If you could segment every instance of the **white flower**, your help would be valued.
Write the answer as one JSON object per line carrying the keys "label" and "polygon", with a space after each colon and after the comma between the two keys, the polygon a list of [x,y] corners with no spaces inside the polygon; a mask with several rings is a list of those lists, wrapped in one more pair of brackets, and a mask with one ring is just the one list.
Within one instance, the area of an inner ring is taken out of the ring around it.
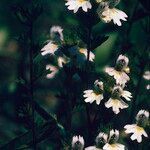
{"label": "white flower", "polygon": [[87,12],[89,8],[90,10],[92,7],[92,6],[89,0],[68,0],[65,5],[69,7],[68,8],[69,10],[73,10],[75,14],[77,12],[80,7],[82,7],[83,11]]}
{"label": "white flower", "polygon": [[127,67],[129,62],[128,56],[127,58],[126,56],[121,54],[120,56],[119,54],[119,56],[116,63],[118,63],[120,61],[124,61],[124,65],[126,65],[123,67]]}
{"label": "white flower", "polygon": [[58,45],[55,44],[51,41],[41,49],[41,55],[46,56],[44,55],[50,54],[54,55],[54,54],[58,48]]}
{"label": "white flower", "polygon": [[98,106],[103,98],[103,94],[96,93],[92,90],[85,90],[84,93],[83,97],[85,97],[85,100],[84,100],[87,104],[89,102],[90,103],[94,103],[92,102],[96,101],[96,103]]}
{"label": "white flower", "polygon": [[[80,48],[79,51],[82,55],[83,54],[86,58],[87,60],[87,49],[83,48]],[[90,54],[89,61],[92,61],[93,62],[95,58],[94,52],[93,54],[90,50]]]}
{"label": "white flower", "polygon": [[54,78],[54,77],[58,71],[58,68],[52,65],[48,64],[47,66],[46,64],[46,70],[50,70],[51,72],[49,75],[48,73],[46,77],[48,78],[46,79],[50,79]]}
{"label": "white flower", "polygon": [[119,25],[117,26],[121,26],[122,25],[121,20],[126,21],[128,21],[126,19],[128,16],[122,11],[118,9],[114,8],[105,7],[104,9],[99,11],[98,9],[98,15],[100,16],[101,20],[105,22],[105,23],[109,23],[109,22],[113,21],[113,23]]}
{"label": "white flower", "polygon": [[125,125],[124,128],[126,129],[125,132],[126,133],[128,134],[133,133],[131,137],[132,142],[133,140],[137,140],[138,143],[141,143],[142,141],[142,135],[146,137],[148,137],[148,136],[143,127],[141,127],[136,124],[131,124],[133,125]]}
{"label": "white flower", "polygon": [[88,146],[90,147],[86,147],[85,150],[101,150],[103,149],[97,148],[95,147],[97,146]]}
{"label": "white flower", "polygon": [[103,132],[100,132],[96,138],[96,142],[98,142],[99,139],[103,139],[103,143],[104,141],[106,144],[108,137],[108,135]]}
{"label": "white flower", "polygon": [[108,108],[112,107],[113,112],[116,114],[118,114],[120,111],[120,109],[124,109],[128,107],[128,103],[127,105],[123,100],[119,99],[121,100],[110,98],[105,104],[106,107]]}
{"label": "white flower", "polygon": [[94,83],[95,87],[97,87],[101,90],[103,91],[104,88],[103,83],[102,81],[96,80]]}
{"label": "white flower", "polygon": [[113,76],[116,81],[116,84],[126,85],[124,84],[131,79],[129,77],[124,71],[117,71],[115,68],[111,67],[106,67],[105,70],[105,72],[109,74],[111,76]]}
{"label": "white flower", "polygon": [[84,141],[83,137],[79,135],[80,136],[73,136],[72,141],[72,148],[75,149],[75,148],[78,149],[83,150],[84,146]]}
{"label": "white flower", "polygon": [[[62,41],[63,41],[63,31],[62,27],[58,26],[52,26],[50,30],[50,34],[51,38],[56,38],[54,37],[59,36],[58,38]],[[57,34],[58,34],[58,35],[57,36]]]}
{"label": "white flower", "polygon": [[124,90],[123,89],[121,86],[114,86],[112,93],[112,94],[117,92],[118,96],[123,97],[128,101],[131,101],[132,96],[131,92]]}
{"label": "white flower", "polygon": [[143,76],[144,79],[146,80],[150,80],[150,71],[146,71]]}
{"label": "white flower", "polygon": [[125,150],[125,146],[122,144],[117,143],[111,144],[108,143],[104,145],[103,150]]}
{"label": "white flower", "polygon": [[109,134],[109,138],[107,142],[103,147],[103,150],[125,150],[125,146],[119,143],[116,142],[119,140],[119,131],[115,129],[116,130],[111,130]]}
{"label": "white flower", "polygon": [[105,72],[109,74],[111,76],[113,76],[116,81],[116,84],[125,85],[126,82],[130,80],[129,76],[125,73],[129,73],[129,68],[128,66],[129,60],[126,56],[122,55],[119,55],[119,56],[116,62],[116,66],[114,67],[107,67],[105,68]]}
{"label": "white flower", "polygon": [[109,138],[108,141],[112,140],[110,139],[113,138],[113,140],[118,141],[119,137],[119,131],[115,129],[116,130],[112,129],[109,134]]}
{"label": "white flower", "polygon": [[140,116],[143,116],[148,119],[149,117],[149,112],[145,110],[140,110],[136,116],[136,118],[137,122],[140,118]]}

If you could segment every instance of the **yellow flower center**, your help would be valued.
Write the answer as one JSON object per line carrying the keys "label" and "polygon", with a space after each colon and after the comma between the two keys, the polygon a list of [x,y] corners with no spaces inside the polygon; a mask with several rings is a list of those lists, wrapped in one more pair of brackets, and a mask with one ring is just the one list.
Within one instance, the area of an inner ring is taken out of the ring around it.
{"label": "yellow flower center", "polygon": [[57,49],[59,47],[55,44],[51,44],[52,49]]}
{"label": "yellow flower center", "polygon": [[116,144],[111,144],[112,149],[113,148],[116,148]]}
{"label": "yellow flower center", "polygon": [[[80,53],[85,54],[85,49],[84,48],[80,48],[79,51]],[[80,0],[80,1],[81,1],[82,0]]]}
{"label": "yellow flower center", "polygon": [[127,73],[130,73],[130,69],[131,68],[127,67],[123,70]]}
{"label": "yellow flower center", "polygon": [[113,99],[112,103],[113,101],[113,105],[117,106],[119,104],[119,100],[115,99]]}
{"label": "yellow flower center", "polygon": [[78,0],[80,3],[87,1],[85,0]]}
{"label": "yellow flower center", "polygon": [[144,131],[143,130],[143,128],[138,126],[136,127],[137,131],[138,132]]}

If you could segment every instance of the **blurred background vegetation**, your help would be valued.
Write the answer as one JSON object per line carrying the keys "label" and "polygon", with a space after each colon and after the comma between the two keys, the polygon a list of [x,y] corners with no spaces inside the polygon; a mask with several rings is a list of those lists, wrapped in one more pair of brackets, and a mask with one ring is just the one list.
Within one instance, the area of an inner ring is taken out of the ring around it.
{"label": "blurred background vegetation", "polygon": [[[26,102],[29,99],[28,94],[29,68],[29,49],[28,33],[29,27],[21,23],[16,16],[21,7],[26,8],[30,7],[31,0],[1,0],[0,3],[0,104],[0,146],[4,145],[13,139],[27,132],[30,128],[30,116],[25,116],[23,112],[30,112],[27,106]],[[146,49],[149,49],[150,31],[149,17],[150,11],[148,5],[149,0],[122,0],[118,7],[122,10],[127,13],[129,17],[127,22],[123,22],[122,27],[115,26],[112,24],[103,24],[98,17],[93,19],[95,23],[93,30],[93,35],[104,35],[109,36],[108,40],[94,50],[93,51],[96,56],[96,70],[99,74],[105,65],[113,65],[119,54],[126,54],[130,60],[131,75],[130,73],[131,80],[129,83],[128,88],[136,99],[136,109],[135,113],[140,109],[149,109],[150,107],[149,96],[148,98],[149,90],[144,89],[148,82],[141,78],[145,70],[149,70],[149,52],[146,52]],[[54,25],[60,25],[64,29],[64,33],[69,43],[78,43],[79,38],[77,30],[81,28],[80,24],[81,24],[80,16],[76,16],[72,12],[68,11],[63,0],[38,0],[31,2],[42,9],[39,14],[38,11],[34,10],[33,20],[38,16],[37,18],[34,23],[33,30],[34,54],[35,59],[41,66],[45,68],[45,63],[47,59],[42,60],[38,57],[44,42],[49,39],[49,35],[50,27]],[[44,76],[37,80],[34,86],[34,99],[40,108],[51,114],[52,120],[58,118],[58,122],[67,128],[66,115],[67,111],[66,103],[67,99],[64,100],[57,89],[63,88],[62,85],[58,88],[60,78],[63,79],[63,76],[59,77],[55,80],[47,80]],[[68,138],[70,141],[73,134],[82,134],[87,140],[87,123],[84,104],[80,104],[73,109],[71,122],[72,122],[71,134]],[[57,149],[58,140],[60,135],[55,133],[53,134],[51,130],[43,141],[38,144],[38,149],[48,150]],[[130,114],[130,107],[128,110],[124,110],[115,118],[111,112],[108,112],[108,121],[110,116],[113,117],[114,122],[113,126],[120,130],[127,120],[126,113]],[[37,126],[40,126],[46,122],[46,119],[36,112],[36,120]],[[73,92],[78,93],[80,81],[73,81],[74,86],[69,85],[72,89]],[[94,131],[95,125],[92,128],[94,132],[91,138],[90,144],[94,143],[94,137],[97,131]],[[92,104],[91,118],[92,117],[94,110],[98,108]],[[148,150],[144,143],[141,150]],[[22,143],[21,148],[27,146]],[[63,128],[60,124],[59,128]],[[133,145],[129,141],[129,145]],[[100,125],[97,123],[96,127]]]}

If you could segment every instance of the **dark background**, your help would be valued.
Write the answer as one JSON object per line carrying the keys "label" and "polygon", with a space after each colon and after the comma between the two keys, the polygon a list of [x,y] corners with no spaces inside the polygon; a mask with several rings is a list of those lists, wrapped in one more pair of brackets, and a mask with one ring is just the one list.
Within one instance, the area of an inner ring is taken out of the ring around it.
{"label": "dark background", "polygon": [[[18,20],[17,16],[20,8],[30,8],[31,4],[30,0],[1,0],[0,3],[0,146],[4,145],[13,139],[21,135],[31,129],[30,110],[27,103],[30,99],[28,94],[29,76],[29,53],[30,47],[28,30],[29,32],[29,27]],[[130,78],[131,78],[127,88],[132,93],[133,97],[136,101],[134,108],[134,113],[138,112],[139,109],[150,109],[149,96],[149,91],[144,88],[149,83],[142,78],[144,71],[149,69],[148,61],[149,63],[149,43],[150,36],[149,15],[150,11],[148,6],[148,0],[123,0],[117,7],[127,13],[128,17],[128,21],[123,23],[122,27],[115,26],[111,23],[107,24],[102,23],[98,17],[93,18],[94,22],[93,33],[96,35],[105,35],[109,36],[108,40],[94,50],[93,51],[96,56],[95,64],[97,73],[101,73],[104,66],[109,65],[113,65],[116,59],[120,53],[125,54],[129,57],[130,61],[129,65],[131,69]],[[47,80],[44,75],[38,79],[34,85],[34,99],[38,106],[44,108],[48,113],[52,115],[52,120],[58,117],[58,122],[70,130],[65,131],[60,126],[62,134],[66,136],[68,140],[65,144],[67,145],[73,134],[82,134],[91,145],[94,143],[94,139],[98,131],[98,124],[92,128],[93,131],[92,136],[89,142],[89,137],[87,137],[87,128],[88,128],[85,111],[85,105],[82,103],[76,106],[72,110],[72,128],[70,129],[67,125],[67,118],[65,118],[68,109],[66,103],[67,99],[60,96],[59,90],[64,88],[61,84],[59,87],[59,81],[63,78],[62,74],[53,80]],[[36,19],[33,26],[34,57],[35,64],[40,68],[45,68],[45,64],[46,60],[40,57],[40,50],[42,47],[44,42],[49,39],[49,31],[51,26],[56,25],[61,25],[69,43],[74,43],[79,39],[77,31],[80,27],[81,22],[80,18],[75,15],[64,6],[65,2],[62,0],[41,0],[36,1],[32,1],[32,3],[36,5],[38,9],[33,11],[34,13],[32,20]],[[46,136],[42,138],[38,145],[38,149],[45,150],[58,149],[60,148],[56,148],[61,138],[55,127],[55,120],[54,124],[50,122],[52,126]],[[122,130],[123,125],[129,123],[127,117],[130,113],[131,107],[126,110],[124,110],[115,118],[111,112],[105,114],[103,117],[108,117],[107,123],[102,125],[104,128],[110,124],[114,127]],[[123,141],[133,149],[147,150],[149,149],[146,144],[149,142],[144,139],[143,144],[131,143],[128,139]],[[47,121],[43,118],[40,114],[36,112],[35,118],[37,126],[39,127]],[[66,87],[72,89],[72,93],[78,93],[80,83],[75,83],[73,86],[66,83]],[[92,105],[91,117],[97,108],[94,103]],[[27,145],[22,144],[18,147],[26,147]],[[113,118],[108,124],[109,117]],[[81,94],[76,99],[82,98]],[[56,132],[51,132],[56,130]]]}

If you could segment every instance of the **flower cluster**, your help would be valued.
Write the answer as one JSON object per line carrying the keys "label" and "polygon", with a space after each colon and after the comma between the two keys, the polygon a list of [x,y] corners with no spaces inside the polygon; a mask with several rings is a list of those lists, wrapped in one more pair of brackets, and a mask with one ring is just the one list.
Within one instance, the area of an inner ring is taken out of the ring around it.
{"label": "flower cluster", "polygon": [[[116,130],[111,129],[113,130],[110,130],[109,134],[103,133],[105,132],[100,132],[96,138],[95,141],[95,146],[90,146],[85,148],[85,150],[125,150],[125,146],[122,144],[118,143],[119,137],[119,131],[115,129]],[[77,142],[74,140],[76,137],[77,136],[73,137],[72,142],[73,143],[72,146],[73,150],[77,144],[75,143],[81,143],[77,145],[82,145],[82,149],[84,147],[83,136],[82,139],[79,139],[78,137],[78,142]],[[81,138],[80,135],[79,137]],[[80,150],[82,150],[81,148]]]}
{"label": "flower cluster", "polygon": [[[124,102],[123,98],[124,99],[128,101],[131,101],[132,96],[130,92],[126,90],[124,90],[125,84],[129,79],[129,76],[125,73],[130,71],[128,66],[129,60],[126,56],[122,55],[120,55],[117,60],[116,65],[113,69],[113,67],[106,67],[105,71],[111,76],[113,76],[116,81],[115,85],[114,86],[111,91],[111,95],[110,99],[106,102],[105,103],[105,107],[107,108],[111,108],[111,106],[113,111],[116,115],[117,114],[120,112],[120,109],[124,109],[128,107],[128,104]],[[104,97],[103,95],[104,89],[103,82],[101,81],[96,80],[94,84],[94,88],[89,90],[85,90],[84,93],[83,97],[85,97],[85,102],[94,103],[92,102],[96,101],[96,104],[99,105],[101,101]]]}
{"label": "flower cluster", "polygon": [[[128,103],[132,98],[132,94],[126,89],[127,83],[130,79],[129,75],[130,71],[129,64],[129,58],[125,55],[120,54],[115,62],[115,65],[112,67],[107,66],[103,72],[105,78],[101,77],[101,79],[97,78],[92,87],[83,91],[83,97],[85,102],[91,104],[95,103],[98,105],[104,104],[104,109],[112,109],[113,114],[119,114],[121,110],[129,107]],[[86,76],[84,74],[82,77],[82,71],[87,74],[88,72],[84,72],[84,67],[88,66],[89,68],[94,64],[95,56],[91,49],[93,50],[92,43],[94,38],[91,30],[91,35],[86,39],[89,39],[89,45],[83,40],[81,45],[76,43],[72,45],[65,43],[65,35],[63,35],[63,31],[62,27],[58,26],[53,26],[50,30],[50,40],[41,50],[41,55],[44,56],[50,55],[52,57],[57,60],[57,64],[53,65],[49,64],[46,65],[46,70],[50,70],[50,74],[47,74],[47,79],[53,79],[60,69],[64,69],[64,73],[69,68],[74,67],[71,76],[74,72],[76,74],[81,73],[81,78]],[[96,0],[96,5],[98,5],[97,13],[100,18],[103,22],[108,23],[112,21],[119,26],[122,26],[121,20],[126,21],[127,15],[122,11],[115,8],[120,2],[120,0]],[[125,150],[126,146],[120,143],[119,140],[120,140],[119,131],[115,129],[116,130],[110,130],[109,133],[101,132],[98,135],[95,140],[95,146],[91,146],[84,149],[86,150]],[[149,112],[145,110],[140,110],[136,116],[136,124],[128,124],[124,126],[125,132],[127,134],[131,134],[131,140],[137,140],[138,143],[142,142],[142,135],[148,138],[148,136],[145,130],[149,117]],[[73,10],[75,14],[81,7],[84,12],[88,12],[93,6],[90,0],[66,0],[66,5],[69,10]],[[79,135],[80,136],[74,136],[72,140],[72,150],[83,150],[85,143],[83,137]],[[144,79],[150,81],[149,72],[145,72],[143,76]],[[84,85],[82,89],[86,87]],[[79,98],[81,95],[79,93]],[[67,50],[64,52],[63,50]],[[89,67],[88,65],[92,65]],[[88,47],[89,49],[85,48]]]}
{"label": "flower cluster", "polygon": [[[108,23],[112,21],[113,21],[113,23],[118,25],[119,26],[123,25],[122,24],[120,20],[126,21],[126,19],[128,16],[124,12],[120,10],[115,8],[115,6],[119,4],[120,0],[96,0],[96,1],[99,5],[97,11],[97,13],[100,18],[103,22]],[[90,0],[67,0],[66,4],[65,4],[68,8],[69,10],[73,10],[75,14],[79,9],[81,7],[83,11],[88,12],[86,11],[89,11],[87,10],[92,8],[92,4],[91,4]]]}
{"label": "flower cluster", "polygon": [[[85,150],[125,150],[126,148],[126,146],[118,142],[119,140],[119,131],[115,129],[116,130],[112,129],[113,130],[110,130],[109,134],[102,132],[99,133],[95,140],[95,146],[92,146],[86,147]],[[149,116],[149,112],[145,110],[140,110],[136,116],[136,124],[129,125],[125,125],[124,127],[125,129],[125,133],[128,134],[132,134],[131,139],[132,140],[137,140],[138,143],[142,142],[142,135],[146,137],[149,137],[144,129],[146,126],[148,122]],[[79,136],[74,136],[72,140],[72,149],[81,150],[83,150],[84,148],[84,141],[83,137]]]}
{"label": "flower cluster", "polygon": [[[51,79],[55,77],[55,76],[58,72],[63,66],[64,65],[70,62],[70,58],[65,55],[60,49],[64,42],[63,30],[62,27],[58,26],[52,26],[50,30],[50,39],[46,45],[41,49],[41,55],[44,56],[49,56],[53,57],[54,60],[55,58],[57,63],[55,65],[49,64],[46,65],[46,70],[48,70],[51,72],[46,75],[47,79]],[[72,58],[76,58],[77,66],[81,66],[87,59],[87,50],[86,48],[82,48],[77,46],[73,46],[69,48],[70,56]],[[95,58],[95,54],[92,52],[90,52],[90,54],[89,61],[94,62]]]}

